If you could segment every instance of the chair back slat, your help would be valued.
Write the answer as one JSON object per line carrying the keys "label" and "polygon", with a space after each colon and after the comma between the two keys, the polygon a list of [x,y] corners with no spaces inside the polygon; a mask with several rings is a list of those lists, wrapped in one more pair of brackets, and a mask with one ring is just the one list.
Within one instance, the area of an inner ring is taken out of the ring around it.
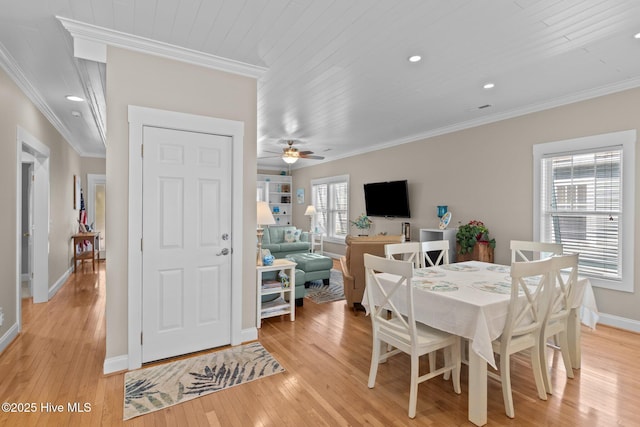
{"label": "chair back slat", "polygon": [[385,257],[388,259],[394,259],[406,261],[410,261],[416,269],[421,266],[420,259],[420,246],[419,242],[403,242],[405,243],[385,244]]}
{"label": "chair back slat", "polygon": [[511,276],[512,280],[510,301],[507,318],[501,340],[506,346],[511,339],[534,332],[541,329],[547,311],[549,284],[551,273],[551,259],[545,259],[527,262],[516,262],[511,264]]}
{"label": "chair back slat", "polygon": [[571,301],[577,280],[579,254],[570,254],[568,255],[554,256],[552,259],[553,291],[551,292],[549,308],[547,316],[547,321],[556,321],[567,317],[571,309]]}
{"label": "chair back slat", "polygon": [[[387,331],[391,334],[406,336],[405,344],[410,346],[415,341],[416,331],[413,309],[413,288],[411,281],[413,270],[412,262],[383,258],[368,254],[364,254],[364,258],[366,278],[366,289],[373,327],[383,334]],[[385,288],[376,273],[387,273],[399,276],[391,288]],[[407,304],[406,316],[400,308],[399,304]],[[396,319],[394,323],[388,319]]]}
{"label": "chair back slat", "polygon": [[[438,240],[434,241],[426,241],[421,243],[421,256],[420,258],[422,267],[428,267],[443,264],[449,264],[449,252],[450,248],[448,240]],[[434,261],[430,253],[431,253],[438,252]]]}
{"label": "chair back slat", "polygon": [[545,258],[545,254],[552,255],[561,255],[563,252],[563,244],[541,242],[512,240],[510,243],[510,248],[512,252],[512,257],[511,262],[526,262],[535,260]]}

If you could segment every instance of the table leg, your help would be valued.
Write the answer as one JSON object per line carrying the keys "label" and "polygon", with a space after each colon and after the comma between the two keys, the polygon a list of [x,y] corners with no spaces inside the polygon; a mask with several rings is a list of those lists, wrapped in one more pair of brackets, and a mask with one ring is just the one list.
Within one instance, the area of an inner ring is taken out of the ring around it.
{"label": "table leg", "polygon": [[294,322],[295,318],[295,266],[290,268],[289,287],[289,292],[290,312],[290,321]]}
{"label": "table leg", "polygon": [[568,317],[567,332],[567,337],[569,345],[569,350],[571,361],[572,369],[580,369],[581,365],[581,330],[579,312],[580,308],[573,308],[570,312]]}
{"label": "table leg", "polygon": [[487,422],[487,362],[482,358],[472,349],[470,340],[468,353],[469,367],[469,378],[468,419],[477,426],[484,426]]}

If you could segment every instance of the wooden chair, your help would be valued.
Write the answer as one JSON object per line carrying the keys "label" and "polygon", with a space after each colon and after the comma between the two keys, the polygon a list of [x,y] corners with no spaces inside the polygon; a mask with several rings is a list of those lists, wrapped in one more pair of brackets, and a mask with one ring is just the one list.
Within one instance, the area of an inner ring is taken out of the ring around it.
{"label": "wooden chair", "polygon": [[552,395],[552,388],[546,354],[546,344],[549,338],[554,337],[554,341],[561,351],[566,373],[568,378],[574,378],[567,334],[569,317],[571,310],[571,296],[577,280],[579,254],[551,257],[552,267],[551,289],[548,308],[541,335],[540,354],[543,371],[543,378],[546,392]]}
{"label": "wooden chair", "polygon": [[531,261],[535,259],[541,259],[545,257],[545,254],[552,255],[562,255],[563,251],[563,245],[561,244],[540,242],[511,240],[510,247],[512,254],[511,262]]}
{"label": "wooden chair", "polygon": [[[437,240],[435,241],[426,241],[421,243],[421,267],[428,267],[443,264],[449,264],[449,240]],[[435,255],[435,261],[432,259]]]}
{"label": "wooden chair", "polygon": [[[450,373],[455,393],[460,394],[460,370],[461,366],[459,337],[427,326],[415,321],[413,296],[414,288],[411,282],[413,267],[411,262],[386,259],[365,253],[366,289],[372,325],[373,345],[368,387],[374,388],[378,366],[390,357],[402,352],[409,354],[411,358],[411,374],[409,407],[408,414],[410,418],[414,418],[416,414],[418,384],[441,374]],[[445,365],[437,370],[430,366],[430,373],[419,376],[419,356],[437,351],[439,349],[445,349]],[[391,288],[385,288],[376,274],[380,272],[390,273],[398,277]],[[406,301],[406,311],[402,311],[398,306],[397,301]],[[390,319],[387,315],[389,311],[394,315]]]}
{"label": "wooden chair", "polygon": [[510,356],[515,353],[530,349],[532,368],[539,398],[543,401],[547,399],[544,383],[540,357],[541,353],[541,335],[548,304],[549,283],[552,269],[551,259],[546,259],[527,262],[516,262],[511,264],[511,296],[505,325],[502,335],[492,343],[494,352],[500,355],[499,376],[489,372],[489,376],[501,380],[505,410],[508,417],[514,418],[515,414],[513,404],[510,373]]}
{"label": "wooden chair", "polygon": [[402,242],[404,243],[388,244],[385,245],[385,255],[387,259],[394,259],[413,262],[412,263],[415,269],[421,267],[420,254],[420,242]]}

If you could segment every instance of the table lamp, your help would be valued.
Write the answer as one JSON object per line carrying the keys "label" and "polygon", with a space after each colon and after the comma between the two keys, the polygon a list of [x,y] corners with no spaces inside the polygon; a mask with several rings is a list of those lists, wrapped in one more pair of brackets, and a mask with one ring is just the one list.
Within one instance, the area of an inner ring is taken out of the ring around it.
{"label": "table lamp", "polygon": [[304,214],[305,216],[309,216],[310,226],[310,233],[313,233],[313,224],[315,217],[314,219],[316,212],[315,208],[313,205],[309,205],[306,209],[306,210]]}
{"label": "table lamp", "polygon": [[264,231],[261,225],[272,225],[276,223],[274,218],[269,207],[268,203],[263,201],[257,201],[257,222],[258,226],[257,231],[257,237],[258,241],[257,246],[258,251],[257,256],[257,266],[263,266],[262,253],[262,242]]}

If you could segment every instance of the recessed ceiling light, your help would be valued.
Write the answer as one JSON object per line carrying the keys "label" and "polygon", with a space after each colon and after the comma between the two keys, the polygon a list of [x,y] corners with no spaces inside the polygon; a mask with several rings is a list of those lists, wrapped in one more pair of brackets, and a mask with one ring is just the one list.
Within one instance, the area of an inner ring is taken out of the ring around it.
{"label": "recessed ceiling light", "polygon": [[80,97],[72,95],[68,95],[67,94],[66,99],[71,101],[78,102],[84,101],[84,99]]}
{"label": "recessed ceiling light", "polygon": [[491,89],[495,87],[495,84],[490,82],[483,85],[484,90],[485,89]]}
{"label": "recessed ceiling light", "polygon": [[408,58],[408,61],[413,63],[418,62],[422,59],[420,55],[413,55]]}
{"label": "recessed ceiling light", "polygon": [[636,34],[634,36],[635,39],[640,39],[640,32]]}

